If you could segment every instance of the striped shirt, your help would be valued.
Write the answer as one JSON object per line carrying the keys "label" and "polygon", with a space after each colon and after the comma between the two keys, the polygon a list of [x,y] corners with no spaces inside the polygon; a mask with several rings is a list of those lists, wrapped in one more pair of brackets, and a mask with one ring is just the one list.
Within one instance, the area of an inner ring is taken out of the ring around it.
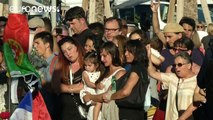
{"label": "striped shirt", "polygon": [[161,73],[161,77],[163,81],[163,89],[168,89],[168,94],[166,110],[166,120],[177,120],[178,118],[178,112],[176,106],[176,93],[178,96],[178,110],[186,110],[192,102],[193,101],[193,97],[194,91],[197,85],[197,75],[193,76],[194,77],[188,78],[183,80],[178,78],[174,73]]}

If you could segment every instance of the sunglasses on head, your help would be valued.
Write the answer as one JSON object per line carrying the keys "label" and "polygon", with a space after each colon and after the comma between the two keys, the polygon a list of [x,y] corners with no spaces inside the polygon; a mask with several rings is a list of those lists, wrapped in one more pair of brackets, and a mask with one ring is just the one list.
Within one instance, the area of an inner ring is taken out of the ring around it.
{"label": "sunglasses on head", "polygon": [[179,63],[171,65],[175,68],[177,67],[181,67],[186,64],[189,64],[187,63]]}

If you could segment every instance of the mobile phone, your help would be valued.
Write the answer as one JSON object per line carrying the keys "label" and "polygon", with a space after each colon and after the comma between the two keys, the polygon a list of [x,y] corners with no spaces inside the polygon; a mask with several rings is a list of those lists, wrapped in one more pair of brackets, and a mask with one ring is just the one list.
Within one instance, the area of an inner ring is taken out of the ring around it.
{"label": "mobile phone", "polygon": [[61,35],[62,33],[62,28],[56,28],[56,33],[57,35]]}

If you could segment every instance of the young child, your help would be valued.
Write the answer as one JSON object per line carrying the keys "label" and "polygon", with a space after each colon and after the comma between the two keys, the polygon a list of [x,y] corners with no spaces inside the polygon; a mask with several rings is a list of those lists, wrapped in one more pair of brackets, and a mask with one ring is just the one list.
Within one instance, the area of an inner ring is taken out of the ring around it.
{"label": "young child", "polygon": [[[99,70],[100,66],[100,60],[98,58],[97,52],[93,51],[89,52],[88,51],[84,57],[84,63],[85,69],[82,74],[82,79],[84,83],[84,89],[80,91],[80,97],[83,103],[84,103],[83,98],[84,94],[85,96],[85,91],[89,92],[91,94],[96,94],[96,87],[95,83],[96,81],[99,77],[101,73]],[[92,120],[93,120],[93,110],[96,103],[92,101],[90,101],[84,104],[89,105],[91,105],[88,112],[87,119]],[[99,113],[98,112],[96,118],[98,118],[98,120],[102,119],[101,118],[101,114]]]}
{"label": "young child", "polygon": [[89,52],[98,50],[98,43],[97,36],[93,35],[89,36],[86,38],[86,40],[85,44],[84,49],[86,53]]}

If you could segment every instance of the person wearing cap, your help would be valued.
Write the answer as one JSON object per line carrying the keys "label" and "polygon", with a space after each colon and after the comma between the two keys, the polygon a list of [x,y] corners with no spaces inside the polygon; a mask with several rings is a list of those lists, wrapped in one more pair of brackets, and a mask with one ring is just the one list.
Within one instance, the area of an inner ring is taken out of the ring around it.
{"label": "person wearing cap", "polygon": [[173,47],[173,43],[178,39],[182,38],[184,35],[184,30],[182,26],[181,26],[177,23],[169,23],[164,27],[163,31],[163,33],[160,29],[158,17],[158,8],[160,3],[155,3],[155,5],[152,1],[151,4],[151,9],[153,13],[152,18],[153,28],[155,33],[163,43],[165,47],[173,48],[171,47]]}
{"label": "person wearing cap", "polygon": [[34,33],[36,34],[40,32],[45,31],[45,24],[43,20],[39,17],[35,17],[33,18],[32,18],[28,21],[29,29],[36,32]]}
{"label": "person wearing cap", "polygon": [[65,16],[65,20],[70,27],[70,28],[74,34],[73,35],[72,37],[75,39],[79,41],[83,48],[83,45],[84,47],[86,41],[86,37],[91,35],[93,34],[89,28],[88,30],[88,23],[87,21],[85,12],[82,7],[76,6],[71,8],[66,12]]}
{"label": "person wearing cap", "polygon": [[[178,40],[179,39],[186,37],[184,28],[179,24],[177,23],[169,23],[164,27],[163,31],[160,30],[158,16],[158,12],[157,12],[159,5],[159,3],[155,3],[151,2],[151,9],[153,13],[153,17],[152,19],[154,31],[161,41],[163,42],[166,49],[162,50],[161,54],[165,59],[159,67],[159,70],[162,72],[172,72],[170,71],[166,71],[168,70],[167,68],[171,66],[174,62],[174,57],[175,53],[174,46],[174,42]],[[167,94],[168,91],[161,91],[161,96],[159,106],[156,113],[155,114],[153,120],[164,120],[166,108]],[[193,53],[190,55],[196,57],[200,60],[198,61],[202,61],[201,55],[197,57],[197,54]],[[159,112],[160,114],[160,115],[158,114]],[[194,66],[194,63],[193,64]]]}
{"label": "person wearing cap", "polygon": [[34,18],[29,19],[28,24],[30,30],[29,41],[30,39],[29,44],[29,51],[30,53],[32,49],[33,39],[36,34],[44,31],[49,32],[51,33],[52,29],[52,27],[50,19],[46,17],[44,18],[36,17],[32,17]]}

